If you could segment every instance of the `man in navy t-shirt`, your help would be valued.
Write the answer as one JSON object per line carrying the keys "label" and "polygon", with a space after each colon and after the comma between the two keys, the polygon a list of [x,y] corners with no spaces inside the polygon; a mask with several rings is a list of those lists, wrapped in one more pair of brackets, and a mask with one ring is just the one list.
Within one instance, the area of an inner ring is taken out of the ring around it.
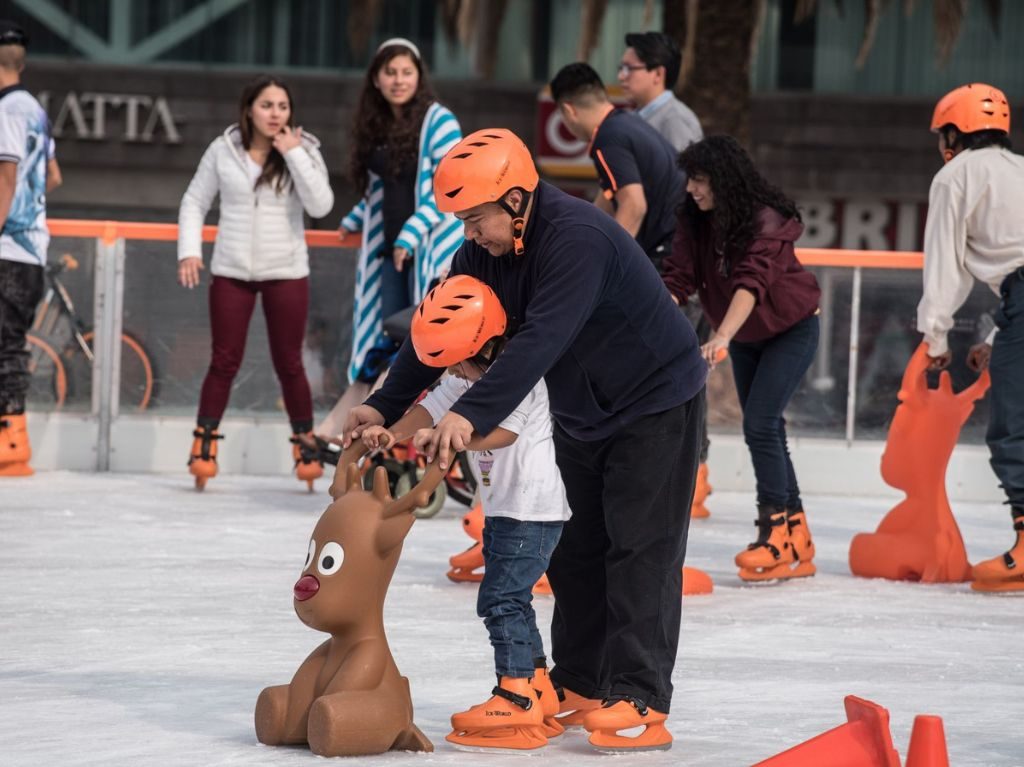
{"label": "man in navy t-shirt", "polygon": [[667,140],[638,115],[617,108],[609,101],[603,83],[595,70],[585,63],[573,63],[562,68],[551,82],[551,92],[566,125],[578,139],[590,142],[588,151],[596,169],[601,190],[593,202],[611,215],[635,238],[654,263],[659,267],[661,257],[669,252],[675,225],[675,210],[684,193],[684,179],[676,163],[676,152]]}
{"label": "man in navy t-shirt", "polygon": [[[505,129],[486,129],[466,137],[445,155],[434,178],[434,195],[442,212],[451,212],[464,222],[466,240],[453,259],[451,273],[475,276],[493,289],[507,313],[509,341],[484,375],[435,426],[435,443],[426,452],[445,467],[474,434],[489,435],[543,377],[548,388],[555,454],[573,516],[565,526],[547,572],[557,601],[552,626],[553,682],[568,692],[561,711],[593,709],[582,718],[595,746],[627,749],[666,748],[672,739],[662,725],[670,705],[680,619],[681,575],[699,447],[699,427],[707,368],[699,354],[695,334],[670,297],[642,250],[623,228],[589,204],[540,181],[530,153],[520,139]],[[422,364],[406,340],[382,388],[347,416],[344,440],[357,439],[367,425],[393,423],[444,370]],[[644,725],[660,728],[640,741],[609,735],[607,731]]]}

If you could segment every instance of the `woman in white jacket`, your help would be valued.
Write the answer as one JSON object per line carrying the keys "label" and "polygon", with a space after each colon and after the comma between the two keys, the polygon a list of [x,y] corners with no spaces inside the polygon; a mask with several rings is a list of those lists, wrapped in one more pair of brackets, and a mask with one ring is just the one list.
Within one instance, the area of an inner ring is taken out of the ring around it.
{"label": "woman in white jacket", "polygon": [[178,280],[183,287],[196,288],[203,265],[201,247],[203,221],[216,196],[220,194],[220,221],[212,256],[209,306],[212,337],[211,363],[203,383],[189,466],[199,489],[216,473],[216,441],[222,438],[217,429],[228,402],[232,382],[242,362],[248,327],[257,296],[261,295],[273,362],[293,431],[293,453],[299,478],[310,482],[323,473],[313,451],[302,450],[299,436],[312,432],[312,400],[301,357],[309,306],[309,269],[303,211],[314,217],[324,217],[333,206],[333,196],[317,139],[295,127],[292,97],[286,85],[275,77],[263,76],[249,84],[242,92],[239,121],[209,145],[182,200],[179,213]]}

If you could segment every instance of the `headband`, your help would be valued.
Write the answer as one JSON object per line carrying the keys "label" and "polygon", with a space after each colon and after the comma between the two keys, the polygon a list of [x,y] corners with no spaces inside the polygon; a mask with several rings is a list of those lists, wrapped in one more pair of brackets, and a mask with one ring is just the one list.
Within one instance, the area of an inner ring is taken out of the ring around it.
{"label": "headband", "polygon": [[394,37],[396,38],[391,38],[381,43],[377,50],[377,54],[386,47],[394,45],[402,46],[408,48],[414,55],[417,60],[422,60],[420,52],[417,46],[408,39],[400,37]]}

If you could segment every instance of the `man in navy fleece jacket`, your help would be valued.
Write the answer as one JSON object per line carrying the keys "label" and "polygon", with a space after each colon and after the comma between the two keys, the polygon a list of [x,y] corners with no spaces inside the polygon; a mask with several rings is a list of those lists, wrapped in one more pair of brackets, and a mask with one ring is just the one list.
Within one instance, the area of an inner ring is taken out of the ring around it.
{"label": "man in navy fleece jacket", "polygon": [[[486,373],[437,425],[434,452],[444,468],[455,450],[463,449],[473,434],[490,433],[543,377],[549,390],[557,460],[573,515],[565,527],[548,572],[557,603],[552,628],[553,682],[585,698],[607,700],[607,705],[587,715],[584,723],[591,731],[608,725],[603,716],[627,727],[649,723],[669,710],[679,629],[682,569],[699,447],[699,420],[707,371],[692,327],[679,312],[645,253],[620,225],[593,206],[539,180],[528,150],[512,132],[493,128],[466,136],[443,160],[433,181],[439,210],[454,213],[464,222],[466,241],[453,260],[451,274],[470,274],[491,286],[507,311],[509,341]],[[392,424],[444,370],[422,365],[408,341],[402,347],[382,389],[348,414],[345,439],[357,438],[368,424]]]}

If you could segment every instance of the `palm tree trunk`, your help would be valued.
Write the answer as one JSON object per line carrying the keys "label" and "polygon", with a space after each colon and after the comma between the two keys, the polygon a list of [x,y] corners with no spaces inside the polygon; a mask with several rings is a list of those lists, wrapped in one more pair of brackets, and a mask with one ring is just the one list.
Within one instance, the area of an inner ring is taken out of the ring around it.
{"label": "palm tree trunk", "polygon": [[[663,29],[676,40],[685,53],[688,36],[694,64],[676,86],[680,96],[699,116],[705,133],[729,133],[746,145],[750,137],[750,69],[752,57],[752,45],[762,0],[665,0],[663,7]],[[686,13],[691,2],[696,5],[696,12]],[[688,28],[695,17],[696,29]]]}

